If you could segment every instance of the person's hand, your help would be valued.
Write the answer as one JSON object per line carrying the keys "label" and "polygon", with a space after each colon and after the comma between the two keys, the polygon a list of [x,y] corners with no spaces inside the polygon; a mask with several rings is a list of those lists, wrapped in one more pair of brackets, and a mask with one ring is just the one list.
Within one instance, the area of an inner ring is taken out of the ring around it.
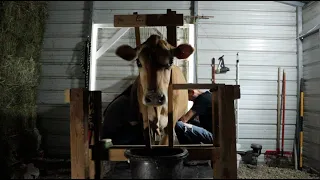
{"label": "person's hand", "polygon": [[184,116],[183,115],[180,119],[180,121],[183,121],[181,122],[187,123],[188,121],[188,119]]}

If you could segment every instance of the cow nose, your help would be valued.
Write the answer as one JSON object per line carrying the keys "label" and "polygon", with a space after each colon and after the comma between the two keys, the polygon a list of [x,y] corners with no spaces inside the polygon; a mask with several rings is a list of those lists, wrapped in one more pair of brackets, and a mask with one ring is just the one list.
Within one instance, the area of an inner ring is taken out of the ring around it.
{"label": "cow nose", "polygon": [[157,93],[153,91],[149,91],[146,95],[145,97],[145,101],[147,105],[163,105],[165,102],[165,95],[161,93]]}

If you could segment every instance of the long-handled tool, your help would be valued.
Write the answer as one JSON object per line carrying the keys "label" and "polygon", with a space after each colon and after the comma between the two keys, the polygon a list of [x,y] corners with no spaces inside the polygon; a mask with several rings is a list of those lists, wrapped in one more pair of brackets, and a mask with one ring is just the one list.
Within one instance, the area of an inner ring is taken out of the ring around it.
{"label": "long-handled tool", "polygon": [[286,103],[285,105],[286,99],[286,74],[283,70],[283,79],[282,94],[282,135],[281,150],[281,157],[285,156],[284,155],[284,134],[285,128],[284,130],[285,124],[285,107]]}
{"label": "long-handled tool", "polygon": [[284,70],[283,73],[283,78],[282,83],[283,81],[282,88],[282,123],[282,136],[281,149],[281,153],[282,154],[278,155],[278,166],[281,167],[286,167],[290,166],[290,161],[292,157],[292,152],[284,151],[284,143],[285,135],[284,137],[285,127],[285,119],[286,95],[286,74]]}
{"label": "long-handled tool", "polygon": [[299,123],[300,135],[299,140],[301,141],[297,144],[299,144],[299,169],[301,170],[303,166],[303,162],[302,164],[303,158],[302,159],[303,155],[303,127],[304,111],[304,82],[303,78],[301,78],[300,85],[300,112]]}
{"label": "long-handled tool", "polygon": [[[237,99],[236,102],[236,115],[237,131],[237,140],[236,138],[237,141],[235,142],[239,143],[239,99]],[[236,85],[239,85],[239,53],[237,53],[236,66]]]}
{"label": "long-handled tool", "polygon": [[281,71],[279,66],[278,71],[278,79],[277,84],[278,82],[277,91],[277,115],[276,132],[276,150],[266,150],[264,157],[265,159],[265,163],[270,166],[275,166],[276,164],[277,155],[279,154],[280,150],[280,132],[281,114],[281,102],[280,104],[281,98],[280,89],[281,75]]}
{"label": "long-handled tool", "polygon": [[[265,153],[265,159],[266,163],[270,166],[278,166],[278,167],[282,166],[287,166],[290,164],[290,160],[292,156],[292,152],[290,152],[284,151],[284,136],[285,116],[285,106],[286,86],[286,74],[283,70],[283,74],[282,95],[281,102],[279,102],[281,97],[280,92],[280,67],[278,70],[278,93],[277,120],[277,142],[276,149],[275,151],[271,150],[267,150]],[[282,132],[281,151],[280,148],[280,129],[281,115],[282,117]],[[282,106],[282,112],[280,109]]]}
{"label": "long-handled tool", "polygon": [[280,149],[280,131],[281,115],[281,96],[280,91],[281,75],[281,70],[279,66],[278,71],[278,79],[277,96],[277,127],[276,134],[277,132],[276,139],[276,150],[277,154],[279,153]]}

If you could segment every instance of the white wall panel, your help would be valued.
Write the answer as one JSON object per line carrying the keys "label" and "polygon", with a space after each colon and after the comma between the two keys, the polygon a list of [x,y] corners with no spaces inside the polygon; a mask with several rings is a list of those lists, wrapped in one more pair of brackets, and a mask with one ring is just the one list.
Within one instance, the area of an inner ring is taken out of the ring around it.
{"label": "white wall panel", "polygon": [[[303,75],[305,86],[305,91],[304,106],[305,110],[304,121],[304,145],[303,149],[304,163],[303,165],[313,168],[320,171],[320,107],[320,70],[319,72],[320,64],[320,33],[318,30],[317,32],[304,38],[302,42],[303,44]],[[303,9],[303,31],[306,32],[311,31],[315,29],[314,27],[320,24],[320,2],[315,1]]]}
{"label": "white wall panel", "polygon": [[[54,157],[65,155],[70,156],[64,152],[69,152],[70,147],[68,143],[64,143],[62,139],[69,139],[69,106],[64,103],[64,90],[70,88],[84,87],[84,75],[80,66],[82,44],[88,34],[89,10],[89,2],[81,1],[49,1],[49,17],[47,21],[46,26],[40,61],[42,65],[41,70],[41,80],[38,88],[37,101],[37,110],[41,127],[40,127],[43,138],[43,142],[47,149],[47,155],[56,156]],[[59,151],[52,151],[52,149],[59,149]],[[53,140],[52,136],[59,137]]]}
{"label": "white wall panel", "polygon": [[306,32],[311,29],[317,25],[319,25],[320,19],[320,6],[318,1],[315,1],[310,5],[303,9],[302,15],[303,21],[303,31]]}
{"label": "white wall panel", "polygon": [[[211,78],[211,59],[216,57],[216,64],[218,64],[218,58],[224,54],[225,64],[231,70],[225,74],[216,74],[216,83],[236,84],[236,55],[239,51],[239,74],[241,93],[241,98],[239,101],[239,143],[246,149],[250,149],[250,143],[260,143],[263,147],[263,152],[268,149],[275,150],[276,141],[277,99],[277,89],[278,67],[285,70],[287,82],[286,99],[286,113],[285,146],[291,152],[295,130],[297,99],[297,66],[296,21],[296,8],[291,6],[271,1],[199,1],[199,7],[198,11],[199,15],[215,17],[207,19],[200,19],[198,24],[197,59],[198,83],[209,83]],[[262,162],[263,155],[259,158]]]}

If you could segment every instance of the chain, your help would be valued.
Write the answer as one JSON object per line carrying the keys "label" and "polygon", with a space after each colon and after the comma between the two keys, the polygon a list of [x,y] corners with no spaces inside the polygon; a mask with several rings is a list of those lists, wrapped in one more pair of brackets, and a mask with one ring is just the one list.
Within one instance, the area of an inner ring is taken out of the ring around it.
{"label": "chain", "polygon": [[90,56],[91,44],[89,38],[85,41],[85,43],[81,51],[83,56],[81,56],[80,64],[83,72],[85,76],[85,88],[88,89],[89,87],[89,80],[90,64]]}
{"label": "chain", "polygon": [[[81,51],[82,54],[80,62],[81,67],[84,74],[85,82],[85,88],[88,89],[89,89],[89,81],[90,63],[90,55],[91,45],[90,40],[88,37],[87,39],[84,43],[84,45]],[[88,107],[88,135],[89,145],[91,144],[93,129],[94,127],[93,118],[92,116],[94,112],[93,111],[93,106],[94,106],[92,102],[91,93],[89,93],[88,98],[88,103],[89,101]]]}

